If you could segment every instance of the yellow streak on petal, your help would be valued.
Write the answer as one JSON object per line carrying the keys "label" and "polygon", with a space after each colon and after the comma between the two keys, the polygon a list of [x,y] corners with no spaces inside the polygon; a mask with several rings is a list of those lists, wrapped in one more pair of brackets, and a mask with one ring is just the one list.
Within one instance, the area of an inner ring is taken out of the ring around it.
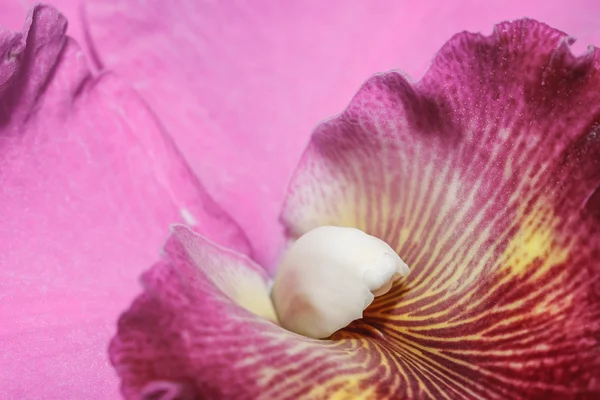
{"label": "yellow streak on petal", "polygon": [[508,179],[512,177],[513,175],[512,163],[511,161],[507,161],[504,170],[504,175],[505,179]]}
{"label": "yellow streak on petal", "polygon": [[241,293],[238,293],[238,297],[235,299],[237,303],[241,305],[249,311],[264,319],[277,323],[278,321],[277,317],[272,304],[268,297],[267,298],[261,297],[256,296],[256,292],[252,291],[245,291]]}
{"label": "yellow streak on petal", "polygon": [[276,314],[272,303],[269,296],[269,290],[261,277],[250,272],[243,276],[235,276],[231,275],[231,280],[227,282],[216,282],[217,286],[222,290],[239,305],[249,311],[263,318],[272,322],[277,322]]}
{"label": "yellow streak on petal", "polygon": [[503,266],[509,269],[510,272],[516,275],[524,275],[535,261],[541,262],[535,273],[534,278],[537,278],[543,275],[553,266],[563,263],[567,258],[570,250],[558,244],[556,229],[559,220],[548,207],[540,206],[532,213],[523,217],[520,229],[512,239],[501,257]]}
{"label": "yellow streak on petal", "polygon": [[[359,387],[359,382],[363,380],[365,377],[351,376],[347,376],[348,375],[327,382],[327,385],[317,385],[305,398],[310,399],[345,400],[368,400],[377,399],[376,393],[374,391],[374,386],[370,385],[366,387]],[[331,386],[344,385],[331,392]]]}

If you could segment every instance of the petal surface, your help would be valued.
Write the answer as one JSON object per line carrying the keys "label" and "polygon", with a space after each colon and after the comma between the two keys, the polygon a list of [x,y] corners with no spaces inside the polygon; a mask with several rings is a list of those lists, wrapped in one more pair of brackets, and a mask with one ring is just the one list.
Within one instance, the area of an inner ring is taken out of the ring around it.
{"label": "petal surface", "polygon": [[96,49],[100,64],[126,77],[152,106],[192,167],[218,202],[229,211],[251,237],[257,260],[269,267],[274,267],[283,238],[277,218],[287,183],[316,123],[342,110],[361,83],[375,72],[399,68],[418,79],[429,64],[432,56],[452,34],[464,30],[489,32],[495,22],[527,16],[547,22],[578,37],[583,44],[600,43],[600,31],[594,17],[600,9],[596,0],[577,0],[556,2],[511,0],[470,1],[334,1],[306,0],[298,2],[244,1],[215,2],[188,0],[129,0],[117,1],[96,0],[84,2],[92,48]]}
{"label": "petal surface", "polygon": [[184,226],[177,226],[166,244],[164,259],[143,275],[144,292],[120,319],[118,333],[110,345],[111,360],[122,380],[122,393],[126,399],[293,399],[372,398],[373,393],[363,392],[357,384],[365,378],[364,369],[376,369],[378,360],[360,345],[360,338],[337,342],[312,340],[289,332],[249,311],[248,305],[255,305],[258,299],[268,299],[267,273],[247,257],[215,245]]}
{"label": "petal surface", "polygon": [[105,355],[106,347],[117,315],[138,290],[135,281],[141,270],[154,262],[168,232],[168,225],[176,221],[194,223],[197,230],[219,242],[246,251],[248,247],[241,231],[209,198],[165,135],[151,112],[134,92],[111,74],[92,77],[78,45],[65,35],[66,19],[51,7],[37,6],[29,15],[22,34],[0,29],[0,216],[0,399],[93,399],[114,398],[117,393],[117,381]]}
{"label": "petal surface", "polygon": [[[45,3],[49,3],[54,7],[58,9],[64,15],[68,22],[68,35],[72,38],[80,45],[80,49],[91,62],[87,65],[92,71],[96,71],[98,63],[95,62],[95,55],[86,44],[86,40],[85,36],[86,32],[85,26],[87,22],[83,12],[85,0],[53,0]],[[14,31],[20,31],[23,27],[23,23],[32,7],[41,2],[34,0],[5,0],[0,3],[0,25]]]}
{"label": "petal surface", "polygon": [[355,227],[388,242],[411,268],[410,276],[372,304],[365,319],[334,335],[334,339],[364,338],[387,367],[373,374],[377,393],[390,392],[401,398],[537,398],[596,398],[600,393],[600,196],[600,52],[594,47],[578,58],[570,52],[570,37],[532,19],[499,24],[490,37],[466,33],[457,35],[441,49],[423,79],[412,85],[397,71],[375,76],[366,82],[343,113],[317,127],[293,179],[282,216],[292,238],[323,224]]}

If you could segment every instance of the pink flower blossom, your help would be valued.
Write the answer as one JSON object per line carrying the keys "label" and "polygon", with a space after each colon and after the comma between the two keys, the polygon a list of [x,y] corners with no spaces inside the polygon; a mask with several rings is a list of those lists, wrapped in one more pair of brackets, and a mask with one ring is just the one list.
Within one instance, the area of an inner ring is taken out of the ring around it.
{"label": "pink flower blossom", "polygon": [[[2,210],[0,266],[0,398],[115,398],[119,381],[107,361],[106,348],[118,316],[137,293],[137,277],[144,269],[144,291],[124,315],[110,349],[126,398],[162,394],[166,398],[202,396],[292,398],[313,389],[312,397],[337,395],[487,397],[593,396],[599,389],[598,236],[598,64],[594,51],[574,58],[562,33],[530,20],[500,25],[491,37],[461,34],[446,44],[423,79],[432,56],[452,34],[465,29],[489,33],[494,23],[529,15],[575,35],[583,44],[600,42],[594,18],[596,2],[456,2],[423,1],[409,8],[399,1],[377,7],[361,2],[235,5],[188,2],[56,2],[70,19],[74,40],[65,35],[66,19],[50,7],[39,6],[30,13],[22,33],[14,33],[26,14],[21,2],[2,4],[0,87],[0,203]],[[219,282],[266,282],[283,250],[284,231],[294,238],[322,224],[354,226],[382,238],[407,257],[414,273],[373,305],[363,319],[324,342],[300,338],[252,315],[237,303],[235,290]],[[411,84],[396,71],[375,76],[364,84],[343,113],[313,129],[319,122],[341,111],[363,81],[374,73],[400,67],[416,79]],[[175,228],[160,257],[159,253],[173,221],[192,226]],[[284,190],[299,160],[288,194]],[[283,226],[276,221],[283,205]]]}

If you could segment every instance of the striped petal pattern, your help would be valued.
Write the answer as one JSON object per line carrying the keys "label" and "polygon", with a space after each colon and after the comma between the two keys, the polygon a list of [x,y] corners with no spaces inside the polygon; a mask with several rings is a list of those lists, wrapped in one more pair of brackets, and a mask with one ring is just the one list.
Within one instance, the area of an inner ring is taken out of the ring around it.
{"label": "striped petal pattern", "polygon": [[594,48],[579,58],[571,54],[567,35],[534,21],[524,20],[499,25],[491,37],[462,33],[443,46],[423,80],[412,85],[397,71],[375,76],[366,82],[343,113],[317,128],[291,183],[282,218],[292,239],[322,224],[355,227],[388,241],[411,267],[411,275],[373,303],[363,319],[323,341],[310,340],[281,329],[263,317],[265,308],[248,305],[265,294],[268,276],[248,258],[219,247],[183,227],[176,227],[166,246],[164,259],[143,276],[145,291],[119,321],[119,332],[110,345],[111,359],[121,377],[125,398],[164,399],[317,399],[594,398],[600,394],[600,216],[600,89],[599,58]]}
{"label": "striped petal pattern", "polygon": [[411,267],[413,273],[387,295],[377,299],[364,320],[335,335],[335,339],[359,338],[376,350],[384,369],[376,374],[379,390],[411,398],[570,398],[600,394],[600,222],[598,218],[598,187],[600,183],[600,56],[595,48],[577,58],[569,51],[570,37],[547,26],[528,19],[499,25],[491,37],[463,33],[454,37],[439,53],[423,80],[413,85],[396,71],[372,77],[360,90],[343,114],[318,127],[291,184],[282,219],[293,237],[321,225],[354,226],[387,241]]}
{"label": "striped petal pattern", "polygon": [[177,226],[165,246],[165,257],[142,277],[145,291],[120,319],[118,335],[112,340],[109,351],[111,359],[122,381],[122,392],[127,399],[168,400],[213,399],[325,399],[338,398],[359,399],[365,394],[362,384],[378,366],[378,361],[360,339],[337,341],[322,341],[306,338],[287,331],[262,317],[270,311],[260,300],[267,296],[267,278],[263,269],[245,256],[217,246],[185,227]]}

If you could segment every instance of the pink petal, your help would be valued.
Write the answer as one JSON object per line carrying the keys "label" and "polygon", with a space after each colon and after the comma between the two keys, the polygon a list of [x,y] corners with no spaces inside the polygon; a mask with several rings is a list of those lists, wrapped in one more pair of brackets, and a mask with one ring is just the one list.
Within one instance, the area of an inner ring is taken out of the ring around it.
{"label": "pink petal", "polygon": [[[185,227],[177,227],[165,247],[165,258],[143,276],[145,291],[120,319],[118,333],[111,343],[110,350],[111,359],[122,381],[122,392],[126,399],[291,399],[326,399],[361,394],[359,389],[351,378],[355,373],[358,378],[364,369],[376,369],[378,360],[360,349],[360,340],[341,343],[308,339],[284,330],[240,307],[238,294],[248,289],[259,295],[257,282],[261,282],[265,291],[261,296],[267,296],[265,271],[246,257],[214,245]],[[231,291],[231,283],[235,283],[236,291]],[[257,298],[245,297],[252,302]]]}
{"label": "pink petal", "polygon": [[38,6],[29,15],[23,34],[0,31],[0,178],[0,342],[0,398],[77,399],[113,398],[116,393],[116,379],[106,359],[105,350],[116,317],[137,291],[136,276],[156,259],[170,223],[180,221],[197,222],[196,229],[218,242],[247,251],[245,238],[237,226],[213,204],[164,134],[154,116],[136,94],[111,74],[92,77],[79,47],[65,35],[66,20],[52,7]]}
{"label": "pink petal", "polygon": [[[82,11],[85,0],[53,0],[49,2],[65,16],[68,22],[68,35],[74,39],[81,47],[81,49],[88,59],[93,61],[94,54],[85,44],[85,30],[84,26],[86,22]],[[9,29],[15,31],[20,31],[23,26],[23,22],[33,6],[40,3],[38,0],[5,0],[0,3],[0,24]],[[95,62],[91,62],[89,66],[93,71],[97,70]]]}
{"label": "pink petal", "polygon": [[295,1],[211,2],[191,0],[118,1],[94,0],[86,5],[92,41],[104,66],[115,70],[131,81],[158,114],[191,166],[215,197],[249,233],[259,261],[272,268],[281,244],[281,230],[276,218],[288,179],[316,123],[342,109],[360,84],[375,72],[399,67],[418,79],[428,65],[432,56],[451,35],[464,29],[489,32],[497,21],[528,16],[543,20],[580,38],[583,48],[590,43],[600,43],[600,30],[594,16],[600,11],[600,3],[594,0],[579,0],[552,2],[538,0],[446,1],[439,0],[370,2],[360,1]]}
{"label": "pink petal", "polygon": [[572,40],[563,33],[531,19],[499,24],[490,37],[466,33],[458,34],[441,49],[422,81],[412,84],[396,71],[375,76],[366,82],[343,113],[317,128],[292,182],[282,219],[294,237],[322,224],[357,227],[388,242],[412,268],[411,276],[373,303],[364,320],[334,338],[364,338],[366,327],[376,327],[382,336],[373,347],[392,352],[382,364],[392,365],[390,373],[377,376],[379,387],[385,387],[399,398],[496,398],[501,399],[596,398],[600,396],[600,206],[600,51],[596,48],[577,58],[568,48]]}

